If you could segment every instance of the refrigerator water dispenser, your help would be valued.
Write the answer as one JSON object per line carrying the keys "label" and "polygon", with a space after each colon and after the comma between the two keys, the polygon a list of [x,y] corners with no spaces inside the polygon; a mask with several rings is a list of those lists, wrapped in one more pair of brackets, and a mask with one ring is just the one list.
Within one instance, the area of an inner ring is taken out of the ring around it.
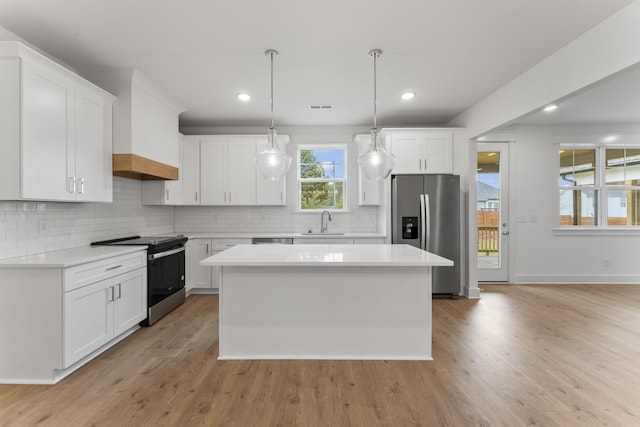
{"label": "refrigerator water dispenser", "polygon": [[402,229],[403,239],[418,239],[418,217],[402,217]]}

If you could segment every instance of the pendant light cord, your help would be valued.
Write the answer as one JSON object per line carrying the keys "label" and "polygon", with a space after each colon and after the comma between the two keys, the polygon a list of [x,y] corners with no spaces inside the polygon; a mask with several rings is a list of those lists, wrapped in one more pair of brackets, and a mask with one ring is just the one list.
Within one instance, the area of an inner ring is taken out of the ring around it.
{"label": "pendant light cord", "polygon": [[377,128],[377,58],[382,54],[382,50],[378,49],[374,49],[369,51],[369,55],[373,58],[374,63],[373,68],[373,101],[374,129]]}
{"label": "pendant light cord", "polygon": [[378,56],[377,52],[373,52],[373,62],[374,74],[373,72],[374,80],[373,78],[374,84],[373,82],[374,86],[373,95],[374,93],[373,102],[374,122],[373,126],[377,129],[377,65],[377,56]]}
{"label": "pendant light cord", "polygon": [[274,51],[269,51],[271,63],[270,68],[271,78],[270,85],[271,95],[270,99],[271,119],[271,128],[275,127],[274,126],[274,110],[273,89],[273,69]]}

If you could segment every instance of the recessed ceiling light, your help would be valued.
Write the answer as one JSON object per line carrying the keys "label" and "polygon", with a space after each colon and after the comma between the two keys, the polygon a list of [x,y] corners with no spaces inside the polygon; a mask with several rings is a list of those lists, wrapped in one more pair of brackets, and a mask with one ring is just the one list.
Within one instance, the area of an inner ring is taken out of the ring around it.
{"label": "recessed ceiling light", "polygon": [[401,98],[404,100],[409,100],[413,99],[416,95],[416,93],[414,92],[406,92],[401,95]]}
{"label": "recessed ceiling light", "polygon": [[240,101],[245,102],[249,101],[251,98],[251,96],[249,94],[245,93],[241,93],[237,94],[237,97]]}
{"label": "recessed ceiling light", "polygon": [[555,110],[559,107],[558,106],[557,104],[551,104],[544,107],[543,111],[548,112],[550,112]]}

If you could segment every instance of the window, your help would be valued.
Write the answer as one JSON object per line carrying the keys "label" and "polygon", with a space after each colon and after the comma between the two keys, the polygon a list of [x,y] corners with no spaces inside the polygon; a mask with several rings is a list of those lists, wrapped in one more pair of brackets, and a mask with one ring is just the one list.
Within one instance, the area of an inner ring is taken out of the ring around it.
{"label": "window", "polygon": [[559,167],[558,185],[559,189],[559,226],[579,227],[584,226],[593,227],[640,226],[640,146],[571,145],[560,144],[558,149]]}
{"label": "window", "polygon": [[346,177],[347,151],[346,146],[328,146],[300,146],[298,150],[298,194],[299,198],[298,209],[302,211],[320,211],[324,210],[337,211],[347,210],[345,205],[346,195]]}

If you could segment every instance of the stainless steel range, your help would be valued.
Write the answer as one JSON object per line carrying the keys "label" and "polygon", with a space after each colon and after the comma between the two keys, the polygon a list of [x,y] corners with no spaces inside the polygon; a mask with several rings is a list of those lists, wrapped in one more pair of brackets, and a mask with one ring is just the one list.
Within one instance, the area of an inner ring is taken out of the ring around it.
{"label": "stainless steel range", "polygon": [[145,326],[151,325],[185,301],[185,244],[189,238],[180,235],[167,237],[148,237],[132,236],[95,242],[91,245],[138,245],[147,247],[147,267],[148,291],[147,295],[148,307],[148,317],[139,324]]}

